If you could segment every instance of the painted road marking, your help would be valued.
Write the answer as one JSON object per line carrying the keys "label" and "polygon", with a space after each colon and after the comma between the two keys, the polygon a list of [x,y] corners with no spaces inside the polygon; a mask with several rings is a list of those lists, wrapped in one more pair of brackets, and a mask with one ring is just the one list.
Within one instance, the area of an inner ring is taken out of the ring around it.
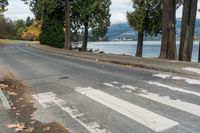
{"label": "painted road marking", "polygon": [[180,88],[167,85],[157,82],[153,82],[149,81],[150,82],[146,82],[152,85],[155,85],[161,87],[167,88],[174,91],[177,91],[189,94],[194,94],[192,95],[200,96],[200,93],[195,92],[193,91],[185,90]]}
{"label": "painted road marking", "polygon": [[120,83],[115,81],[116,82],[107,83],[103,83],[104,85],[109,87],[118,89],[122,88],[126,89],[135,90],[138,88],[128,85],[124,85]]}
{"label": "painted road marking", "polygon": [[118,89],[120,88],[116,86],[111,83],[104,83],[104,85],[109,86],[109,87]]}
{"label": "painted road marking", "polygon": [[200,68],[186,67],[188,68],[183,68],[181,69],[185,70],[199,74],[200,74]]}
{"label": "painted road marking", "polygon": [[161,74],[155,74],[152,76],[157,77],[164,79],[165,79],[169,78],[173,75],[163,74],[159,73]]}
{"label": "painted road marking", "polygon": [[200,85],[200,80],[188,78],[178,76],[174,76],[165,74],[160,74],[162,73],[153,75],[154,77],[158,77],[164,79],[170,78],[176,80],[183,81],[189,84],[198,85]]}
{"label": "painted road marking", "polygon": [[[135,93],[133,94],[144,98],[149,99],[162,104],[178,109],[191,114],[198,116],[200,116],[200,106],[195,104],[190,103],[178,100],[173,100],[169,98],[171,97],[165,96],[160,96],[159,94],[149,93],[147,90],[136,87],[129,85],[128,85],[130,88],[134,88],[140,91],[142,93],[136,94]],[[131,89],[129,90],[123,90],[128,93],[132,93]]]}
{"label": "painted road marking", "polygon": [[8,100],[1,89],[0,90],[0,98],[2,102],[2,104],[5,110],[10,110],[11,108],[10,104],[9,104]]}
{"label": "painted road marking", "polygon": [[178,109],[191,114],[198,116],[200,116],[200,106],[190,103],[181,101],[179,100],[173,100],[169,98],[171,97],[164,96],[166,97],[161,97],[160,95],[152,93],[146,92],[148,91],[143,91],[143,93],[138,94],[134,94],[140,96],[144,98],[149,99],[162,104]]}
{"label": "painted road marking", "polygon": [[35,95],[32,96],[45,108],[47,108],[51,107],[51,105],[55,104],[59,107],[64,111],[70,115],[70,116],[84,127],[91,133],[111,133],[110,131],[104,128],[102,128],[102,126],[96,122],[86,122],[85,114],[81,113],[80,112],[75,106],[70,106],[63,100],[58,98],[54,92],[46,92],[48,93],[43,93]]}
{"label": "painted road marking", "polygon": [[171,128],[175,126],[179,125],[179,123],[174,121],[155,113],[150,111],[146,109],[128,102],[113,96],[99,90],[89,87],[87,88],[77,88],[76,91],[86,96],[91,99],[104,105],[112,109],[113,110],[122,114],[129,118],[130,118],[155,131],[158,132]]}

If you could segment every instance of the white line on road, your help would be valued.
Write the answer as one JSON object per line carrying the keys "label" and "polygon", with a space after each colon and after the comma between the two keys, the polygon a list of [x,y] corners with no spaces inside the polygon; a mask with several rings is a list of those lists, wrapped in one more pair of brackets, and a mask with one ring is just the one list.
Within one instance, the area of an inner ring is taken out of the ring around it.
{"label": "white line on road", "polygon": [[139,106],[135,105],[123,100],[113,96],[101,91],[89,87],[87,88],[77,88],[76,91],[88,97],[93,100],[102,104],[112,109],[113,110],[122,114],[129,118],[130,118],[136,121],[153,130],[157,132],[159,132],[173,127],[179,124],[179,123],[174,121],[155,113],[148,110]]}
{"label": "white line on road", "polygon": [[35,95],[32,96],[45,108],[47,108],[54,104],[55,104],[59,107],[64,111],[70,115],[70,116],[84,127],[91,133],[111,133],[110,131],[106,129],[101,127],[97,122],[86,122],[85,115],[86,114],[80,113],[80,112],[75,106],[71,107],[63,100],[58,98],[54,92],[46,92],[48,93],[43,93]]}
{"label": "white line on road", "polygon": [[167,85],[157,82],[153,82],[149,81],[150,82],[146,82],[152,85],[155,85],[161,87],[167,88],[174,91],[177,91],[189,94],[194,94],[192,95],[200,96],[200,93],[195,92],[193,91],[185,90],[180,88]]}
{"label": "white line on road", "polygon": [[186,67],[188,68],[183,68],[181,69],[185,70],[199,74],[200,74],[200,68]]}
{"label": "white line on road", "polygon": [[199,116],[200,116],[200,106],[195,104],[190,103],[178,100],[173,100],[169,98],[171,97],[165,96],[163,97],[158,94],[151,93],[150,94],[147,90],[136,87],[129,85],[128,85],[130,88],[130,90],[123,90],[128,93],[132,93],[131,88],[133,88],[138,89],[141,93],[136,94],[136,93],[133,94],[144,98],[149,99],[162,104],[178,109],[194,115]]}
{"label": "white line on road", "polygon": [[198,85],[200,85],[200,80],[188,78],[178,76],[174,76],[165,74],[160,74],[162,73],[153,75],[154,77],[158,77],[164,79],[170,78],[176,80],[183,81],[189,84]]}
{"label": "white line on road", "polygon": [[11,107],[6,97],[1,89],[0,90],[0,98],[2,102],[2,104],[5,110],[10,110],[11,108]]}
{"label": "white line on road", "polygon": [[166,96],[167,97],[162,97],[157,94],[150,93],[146,91],[143,90],[143,93],[137,94],[134,95],[142,96],[141,97],[149,99],[162,104],[178,109],[194,115],[199,116],[200,116],[200,106],[190,103],[181,101],[179,100],[173,100]]}
{"label": "white line on road", "polygon": [[152,76],[157,77],[164,79],[165,79],[169,78],[173,75],[163,74],[159,73],[161,74],[155,74]]}
{"label": "white line on road", "polygon": [[105,85],[109,87],[118,89],[120,88],[116,86],[111,83],[102,83]]}
{"label": "white line on road", "polygon": [[177,80],[184,80],[186,83],[191,84],[200,85],[200,80],[193,79],[181,77],[177,76],[173,76],[172,79]]}

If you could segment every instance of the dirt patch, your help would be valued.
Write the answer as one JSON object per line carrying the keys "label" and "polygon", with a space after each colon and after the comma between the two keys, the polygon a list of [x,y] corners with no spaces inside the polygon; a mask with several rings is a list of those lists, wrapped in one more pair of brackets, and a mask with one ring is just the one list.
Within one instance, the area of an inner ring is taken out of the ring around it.
{"label": "dirt patch", "polygon": [[15,79],[14,76],[7,76],[2,79],[4,80],[0,80],[0,87],[5,94],[6,95],[7,95],[9,102],[11,106],[11,109],[9,113],[10,116],[13,121],[13,123],[7,123],[5,126],[17,132],[26,133],[69,133],[63,126],[58,123],[55,122],[46,124],[33,119],[32,119],[31,115],[38,109],[34,107],[34,103],[35,101],[32,97],[32,95],[30,89],[21,82]]}

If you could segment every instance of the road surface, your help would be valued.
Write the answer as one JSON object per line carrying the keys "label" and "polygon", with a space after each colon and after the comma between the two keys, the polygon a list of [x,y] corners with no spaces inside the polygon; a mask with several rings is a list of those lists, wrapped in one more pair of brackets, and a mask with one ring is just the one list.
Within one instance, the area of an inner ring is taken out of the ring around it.
{"label": "road surface", "polygon": [[200,133],[200,80],[192,78],[187,78],[183,76],[142,69],[133,68],[95,61],[92,61],[47,53],[31,48],[24,44],[17,44],[15,45],[0,46],[0,64],[7,67],[16,74],[17,78],[21,80],[25,83],[30,86],[33,96],[38,102],[35,106],[39,109],[31,116],[36,119],[42,122],[59,122],[70,131],[74,133],[153,133],[157,132],[166,133]]}

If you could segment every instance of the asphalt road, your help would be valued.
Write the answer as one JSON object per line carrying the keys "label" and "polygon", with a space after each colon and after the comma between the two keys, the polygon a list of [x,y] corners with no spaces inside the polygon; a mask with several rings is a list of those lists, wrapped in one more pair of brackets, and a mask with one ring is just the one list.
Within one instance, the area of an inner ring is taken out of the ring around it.
{"label": "asphalt road", "polygon": [[185,77],[168,73],[128,67],[88,60],[80,59],[47,53],[31,48],[24,44],[18,44],[14,45],[0,46],[0,65],[4,65],[14,72],[18,78],[31,87],[32,95],[38,102],[35,106],[39,109],[31,116],[36,119],[42,122],[51,122],[55,121],[63,124],[65,128],[74,133],[153,133],[157,132],[166,133],[200,133],[200,80]]}

